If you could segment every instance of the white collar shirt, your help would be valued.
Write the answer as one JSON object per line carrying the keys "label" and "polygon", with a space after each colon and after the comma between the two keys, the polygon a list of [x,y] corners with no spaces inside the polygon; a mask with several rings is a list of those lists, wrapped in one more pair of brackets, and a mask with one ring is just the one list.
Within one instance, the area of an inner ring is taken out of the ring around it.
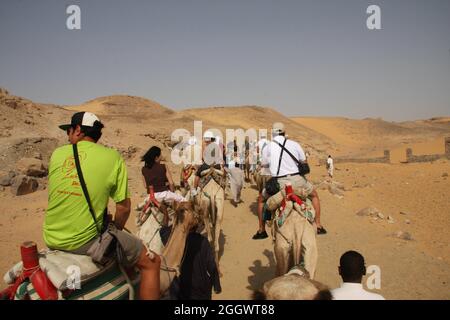
{"label": "white collar shirt", "polygon": [[[285,137],[281,136],[275,136],[271,142],[270,141],[269,147],[264,148],[263,153],[263,159],[271,165],[269,165],[271,176],[276,177],[294,174],[298,174],[298,165],[286,151],[283,152],[280,165],[279,173],[277,174],[280,156],[282,149],[275,141],[279,142],[280,144],[284,144]],[[285,147],[297,160],[304,161],[306,160],[305,154],[301,146],[296,142],[292,140],[287,139]]]}
{"label": "white collar shirt", "polygon": [[353,283],[345,282],[340,286],[342,287],[331,290],[332,295],[334,300],[385,300],[383,296],[364,290],[361,283]]}

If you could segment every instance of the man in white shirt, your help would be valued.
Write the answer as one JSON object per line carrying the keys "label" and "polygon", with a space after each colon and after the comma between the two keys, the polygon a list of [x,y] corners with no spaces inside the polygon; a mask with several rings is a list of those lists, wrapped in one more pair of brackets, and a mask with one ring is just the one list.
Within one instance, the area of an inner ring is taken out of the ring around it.
{"label": "man in white shirt", "polygon": [[327,161],[327,169],[329,177],[332,178],[333,176],[334,165],[333,164],[333,160],[331,156],[332,155],[329,155]]}
{"label": "man in white shirt", "polygon": [[[315,212],[315,222],[318,234],[323,234],[327,233],[325,229],[321,224],[320,219],[320,201],[317,192],[311,183],[307,181],[305,177],[299,174],[299,170],[297,161],[306,161],[306,157],[302,148],[297,142],[285,138],[285,129],[282,123],[277,122],[273,124],[272,131],[273,138],[268,147],[263,150],[263,157],[269,164],[269,168],[272,177],[276,177],[281,188],[284,188],[287,183],[291,184],[293,189],[306,195],[311,199]],[[282,149],[284,145],[285,150]],[[293,155],[291,156],[288,152],[289,152]]]}
{"label": "man in white shirt", "polygon": [[362,279],[366,272],[364,259],[362,255],[355,251],[348,251],[341,256],[340,260],[339,273],[343,280],[342,286],[331,291],[334,300],[385,300],[383,296],[364,290],[362,284]]}

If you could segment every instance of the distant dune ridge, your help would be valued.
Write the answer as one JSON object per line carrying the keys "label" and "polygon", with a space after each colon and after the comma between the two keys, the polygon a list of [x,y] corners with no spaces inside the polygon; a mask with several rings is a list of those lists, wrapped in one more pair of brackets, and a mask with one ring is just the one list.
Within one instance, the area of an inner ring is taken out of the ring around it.
{"label": "distant dune ridge", "polygon": [[[300,117],[288,118],[273,108],[256,106],[219,106],[196,108],[175,111],[156,102],[145,98],[127,95],[114,95],[96,98],[75,106],[63,106],[37,103],[30,100],[12,95],[6,89],[0,89],[0,110],[4,116],[0,119],[2,146],[14,144],[17,139],[41,137],[55,139],[63,143],[66,138],[65,133],[58,129],[58,125],[69,120],[73,111],[89,111],[95,113],[104,120],[106,127],[103,142],[109,145],[125,148],[129,145],[139,145],[148,144],[150,135],[159,134],[167,140],[175,129],[182,128],[189,130],[193,135],[193,122],[200,119],[203,123],[203,131],[212,128],[218,128],[225,136],[225,129],[270,129],[273,122],[281,122],[285,124],[288,136],[298,141],[314,157],[324,158],[327,154],[340,155],[373,156],[382,155],[383,149],[392,149],[396,158],[401,159],[406,147],[419,146],[419,152],[441,152],[444,144],[439,142],[445,136],[450,134],[450,117],[443,116],[425,120],[402,122],[389,122],[379,119],[366,119],[358,120],[339,117]],[[143,138],[146,134],[148,139]],[[428,145],[428,149],[423,146]]]}

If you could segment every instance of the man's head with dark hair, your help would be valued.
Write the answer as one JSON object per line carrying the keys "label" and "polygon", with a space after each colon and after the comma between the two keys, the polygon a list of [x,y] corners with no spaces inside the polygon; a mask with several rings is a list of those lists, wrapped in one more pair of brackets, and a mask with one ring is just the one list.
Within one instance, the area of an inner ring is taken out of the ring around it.
{"label": "man's head with dark hair", "polygon": [[95,143],[99,140],[102,134],[102,130],[104,126],[96,115],[90,112],[76,112],[72,117],[70,124],[63,124],[58,127],[68,133],[70,143],[76,143],[86,137],[91,138]]}
{"label": "man's head with dark hair", "polygon": [[344,282],[361,283],[363,277],[366,273],[365,263],[364,258],[361,254],[355,251],[347,251],[341,256],[340,261],[339,272]]}

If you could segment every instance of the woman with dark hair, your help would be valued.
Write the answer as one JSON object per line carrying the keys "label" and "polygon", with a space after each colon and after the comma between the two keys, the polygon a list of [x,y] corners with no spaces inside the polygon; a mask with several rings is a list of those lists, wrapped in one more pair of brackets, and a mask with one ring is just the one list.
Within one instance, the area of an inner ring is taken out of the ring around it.
{"label": "woman with dark hair", "polygon": [[152,192],[155,199],[159,202],[173,202],[171,201],[181,202],[186,201],[185,198],[175,192],[173,180],[170,172],[165,165],[160,163],[162,159],[161,150],[158,146],[152,146],[141,159],[144,163],[142,170],[142,174],[144,179],[144,183],[148,194],[150,195],[145,199],[146,203],[150,198]]}

